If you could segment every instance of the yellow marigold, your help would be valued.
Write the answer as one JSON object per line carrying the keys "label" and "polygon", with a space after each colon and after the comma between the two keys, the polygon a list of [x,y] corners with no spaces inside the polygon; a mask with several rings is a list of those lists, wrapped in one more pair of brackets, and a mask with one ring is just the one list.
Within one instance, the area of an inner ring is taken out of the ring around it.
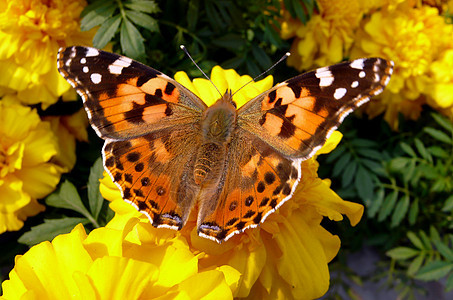
{"label": "yellow marigold", "polygon": [[87,236],[81,223],[75,227],[71,233],[58,236],[51,242],[44,242],[33,247],[24,255],[16,257],[15,268],[9,273],[9,280],[3,281],[2,288],[4,293],[2,299],[22,299],[26,298],[41,299],[149,299],[153,298],[166,299],[232,299],[232,289],[240,276],[233,268],[225,267],[202,271],[198,267],[199,257],[191,252],[187,244],[177,239],[165,241],[159,245],[145,241],[139,244],[130,230],[132,226],[141,233],[145,225],[132,221],[122,229],[102,228],[96,229]]}
{"label": "yellow marigold", "polygon": [[431,97],[427,97],[427,103],[433,107],[439,110],[443,113],[451,118],[453,117],[453,45],[453,38],[452,41],[452,48],[444,52],[441,57],[430,65],[430,72],[433,79],[432,84],[428,91]]}
{"label": "yellow marigold", "polygon": [[[27,104],[41,103],[44,109],[55,102],[57,98],[69,90],[71,86],[59,74],[55,66],[55,57],[59,47],[77,44],[85,45],[90,44],[95,31],[80,32],[79,16],[86,4],[85,0],[72,1],[68,0],[59,1],[55,0],[18,0],[14,1],[0,0],[0,60],[0,87],[9,92],[14,91],[22,103]],[[72,100],[76,100],[75,93],[71,90],[73,94]]]}
{"label": "yellow marigold", "polygon": [[0,102],[0,232],[18,230],[23,226],[23,222],[28,216],[32,216],[44,210],[43,206],[38,203],[36,199],[42,198],[51,192],[59,181],[62,169],[49,161],[59,152],[56,138],[50,127],[50,123],[41,121],[36,111],[15,103],[16,101],[5,97]]}
{"label": "yellow marigold", "polygon": [[320,0],[317,3],[319,8],[319,12],[313,15],[306,25],[289,18],[289,14],[285,14],[286,17],[282,24],[282,30],[281,34],[283,38],[288,38],[296,35],[291,48],[291,55],[287,61],[288,65],[292,66],[299,70],[306,70],[314,67],[331,65],[342,60],[348,52],[354,41],[354,31],[358,26],[364,12],[361,1],[354,1],[336,0],[332,1]]}
{"label": "yellow marigold", "polygon": [[437,8],[425,6],[418,7],[411,5],[411,1],[405,1],[395,9],[383,9],[372,14],[370,18],[366,20],[357,35],[356,42],[351,54],[352,58],[375,56],[391,59],[396,63],[392,79],[382,96],[382,101],[378,102],[374,101],[367,108],[367,112],[372,116],[385,111],[385,118],[390,125],[396,129],[398,125],[398,113],[402,113],[408,118],[417,119],[421,111],[423,104],[428,103],[436,107],[451,107],[451,102],[443,97],[451,88],[451,75],[445,78],[440,75],[451,71],[448,67],[448,56],[445,52],[452,48],[453,24],[445,24],[445,19],[439,15]]}
{"label": "yellow marigold", "polygon": [[76,140],[81,141],[88,142],[88,132],[87,134],[88,119],[84,109],[80,109],[78,112],[67,116],[56,116],[46,117],[43,119],[51,124],[51,128],[57,137],[59,149],[58,153],[52,160],[52,162],[61,166],[65,172],[69,172],[74,166],[76,162]]}

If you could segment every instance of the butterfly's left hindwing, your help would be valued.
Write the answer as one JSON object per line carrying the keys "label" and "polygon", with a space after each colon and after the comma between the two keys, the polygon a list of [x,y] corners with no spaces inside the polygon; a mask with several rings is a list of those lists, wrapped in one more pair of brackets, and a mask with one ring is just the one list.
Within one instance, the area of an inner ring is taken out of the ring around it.
{"label": "butterfly's left hindwing", "polygon": [[196,123],[201,117],[202,112],[206,107],[203,101],[174,80],[158,71],[126,57],[88,47],[75,46],[59,50],[57,62],[59,71],[62,75],[76,90],[81,96],[91,124],[101,138],[119,139],[130,138],[143,135],[150,132],[180,124]]}
{"label": "butterfly's left hindwing", "polygon": [[275,87],[251,100],[238,110],[238,125],[248,131],[252,133],[285,155],[296,158],[306,159],[312,156],[325,142],[330,133],[335,130],[347,115],[352,111],[369,100],[371,96],[380,94],[389,81],[393,68],[393,62],[378,58],[356,60],[318,69],[298,76],[276,85]]}

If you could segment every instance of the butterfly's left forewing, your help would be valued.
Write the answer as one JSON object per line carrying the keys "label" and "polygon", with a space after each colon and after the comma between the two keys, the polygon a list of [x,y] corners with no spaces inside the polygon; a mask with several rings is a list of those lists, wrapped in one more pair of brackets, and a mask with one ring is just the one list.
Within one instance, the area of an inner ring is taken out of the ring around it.
{"label": "butterfly's left forewing", "polygon": [[140,136],[150,132],[170,127],[176,125],[193,123],[199,120],[203,111],[206,107],[203,101],[183,86],[161,72],[126,57],[93,48],[77,46],[66,48],[61,48],[58,54],[57,64],[59,72],[73,86],[83,99],[86,110],[92,126],[100,137],[120,140]]}

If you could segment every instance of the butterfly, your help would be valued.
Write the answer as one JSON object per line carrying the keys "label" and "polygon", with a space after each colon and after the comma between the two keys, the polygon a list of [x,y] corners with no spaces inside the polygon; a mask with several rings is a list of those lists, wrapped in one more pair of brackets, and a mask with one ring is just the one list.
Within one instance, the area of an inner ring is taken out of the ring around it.
{"label": "butterfly", "polygon": [[282,82],[254,98],[237,110],[229,89],[210,108],[195,94],[170,77],[152,68],[126,57],[88,47],[75,46],[59,49],[57,63],[59,72],[76,90],[82,98],[92,127],[105,142],[103,149],[104,167],[121,191],[123,199],[147,216],[154,226],[179,230],[185,225],[192,210],[197,210],[197,231],[200,236],[219,242],[225,241],[248,228],[257,226],[292,196],[302,176],[301,162],[313,156],[348,114],[374,96],[380,94],[389,81],[393,70],[393,62],[378,58],[365,58],[317,69]]}

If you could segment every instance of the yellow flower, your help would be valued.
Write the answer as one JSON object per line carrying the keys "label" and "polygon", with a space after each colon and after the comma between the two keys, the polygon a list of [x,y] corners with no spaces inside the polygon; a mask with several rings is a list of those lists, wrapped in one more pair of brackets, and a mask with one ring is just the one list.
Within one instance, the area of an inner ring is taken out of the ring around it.
{"label": "yellow flower", "polygon": [[80,109],[78,112],[67,116],[52,116],[43,118],[43,120],[47,121],[51,124],[51,128],[57,137],[59,149],[58,153],[52,160],[53,163],[57,164],[63,168],[64,172],[69,172],[74,166],[76,162],[76,140],[81,141],[88,142],[88,132],[87,134],[88,119],[84,109]]}
{"label": "yellow flower", "polygon": [[[44,109],[57,101],[58,97],[70,90],[70,86],[59,74],[56,68],[56,54],[59,47],[76,44],[89,45],[95,31],[80,33],[79,15],[86,5],[86,1],[82,0],[73,1],[69,0],[58,1],[54,0],[22,0],[12,1],[0,0],[0,60],[0,88],[7,92],[17,92],[17,96],[23,104],[34,104],[41,103]],[[76,99],[74,92],[71,88],[72,100]]]}
{"label": "yellow flower", "polygon": [[422,109],[422,105],[427,103],[437,107],[451,107],[451,101],[444,97],[451,89],[452,81],[450,76],[444,77],[440,74],[451,73],[451,69],[447,66],[452,63],[448,59],[447,51],[453,48],[453,25],[445,23],[445,20],[434,7],[423,6],[419,7],[412,5],[411,1],[405,1],[399,5],[397,9],[382,9],[372,14],[370,19],[366,20],[363,27],[358,31],[356,41],[351,53],[351,58],[377,56],[392,60],[396,63],[392,79],[383,94],[381,102],[371,102],[366,111],[372,116],[384,111],[386,120],[395,130],[398,125],[398,113],[402,113],[408,118],[417,119]]}
{"label": "yellow flower", "polygon": [[[206,79],[202,78],[197,78],[191,81],[185,72],[180,71],[175,74],[175,79],[198,96],[209,106],[211,105],[224,94],[227,89],[231,89],[234,94],[233,98],[239,108],[255,96],[264,91],[272,87],[273,79],[271,75],[257,82],[249,82],[253,79],[250,76],[246,75],[241,76],[231,69],[227,70],[222,69],[219,65],[212,68],[211,79],[214,85]],[[248,84],[243,89],[239,90],[244,84]],[[236,94],[235,91],[239,91]]]}
{"label": "yellow flower", "polygon": [[36,199],[44,197],[53,190],[59,181],[62,169],[49,161],[57,154],[58,148],[56,138],[52,131],[48,122],[41,121],[37,113],[29,108],[16,104],[16,100],[12,100],[8,97],[4,97],[0,102],[0,232],[18,230],[23,226],[23,222],[28,216],[32,216],[44,210],[43,206],[38,203]]}
{"label": "yellow flower", "polygon": [[434,62],[430,65],[430,74],[433,79],[432,84],[428,91],[431,97],[427,97],[427,103],[433,107],[439,110],[443,113],[451,118],[453,118],[453,46],[453,39],[451,49],[446,50],[438,60]]}
{"label": "yellow flower", "polygon": [[314,67],[331,65],[340,61],[346,56],[353,43],[354,31],[358,26],[364,12],[361,1],[353,1],[337,0],[333,1],[319,0],[317,3],[319,8],[319,12],[313,15],[306,25],[303,24],[290,18],[288,13],[284,14],[285,19],[282,23],[282,37],[285,38],[296,36],[291,47],[291,55],[287,60],[288,65],[294,67],[299,70],[306,70]]}
{"label": "yellow flower", "polygon": [[[190,251],[188,245],[176,239],[158,245],[147,243],[140,244],[128,237],[130,225],[122,229],[100,228],[93,231],[87,236],[83,227],[80,223],[71,233],[58,236],[51,242],[43,242],[33,247],[24,255],[16,257],[15,268],[9,273],[9,279],[3,282],[3,299],[22,299],[26,298],[41,299],[172,299],[176,298],[191,299],[232,299],[231,285],[240,278],[236,271],[227,267],[203,271],[198,270],[198,257]],[[136,229],[143,231],[141,224],[135,224]]]}

